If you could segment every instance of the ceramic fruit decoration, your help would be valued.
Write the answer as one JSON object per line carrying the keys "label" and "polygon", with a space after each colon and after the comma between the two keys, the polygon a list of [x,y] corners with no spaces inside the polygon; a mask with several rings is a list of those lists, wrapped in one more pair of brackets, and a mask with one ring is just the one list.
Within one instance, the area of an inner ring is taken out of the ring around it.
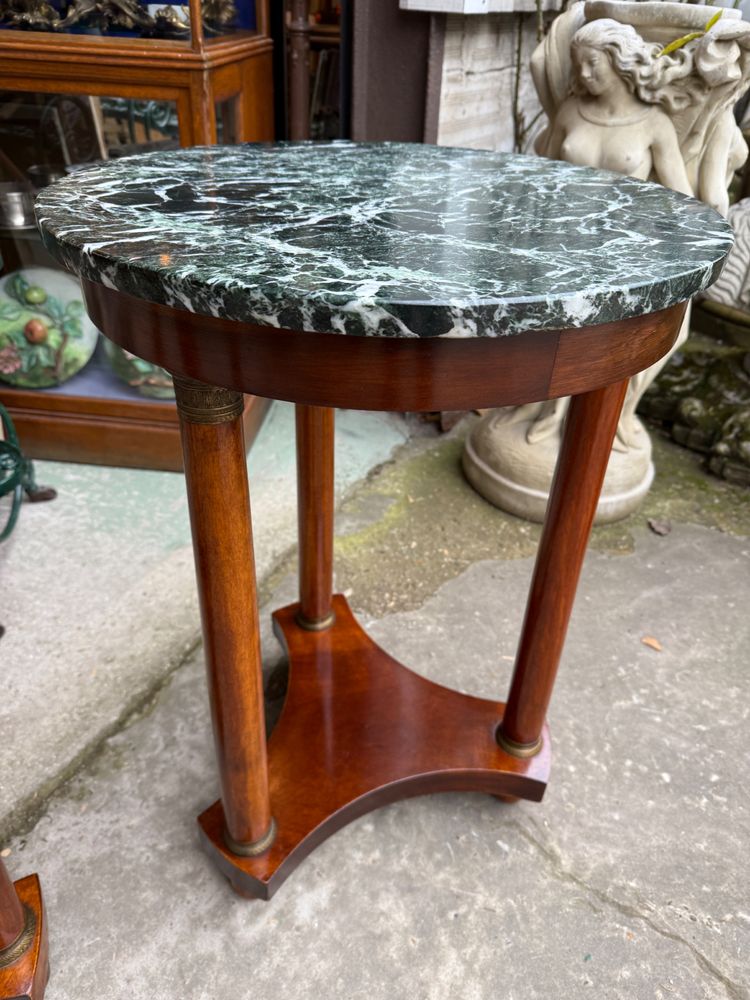
{"label": "ceramic fruit decoration", "polygon": [[96,346],[99,333],[84,311],[79,283],[63,272],[43,267],[33,267],[20,270],[0,279],[0,380],[18,387],[29,388],[45,388],[61,384],[81,370],[90,359]]}
{"label": "ceramic fruit decoration", "polygon": [[172,379],[168,372],[159,366],[142,359],[107,339],[103,337],[105,351],[115,375],[144,396],[153,398],[174,399],[174,391]]}

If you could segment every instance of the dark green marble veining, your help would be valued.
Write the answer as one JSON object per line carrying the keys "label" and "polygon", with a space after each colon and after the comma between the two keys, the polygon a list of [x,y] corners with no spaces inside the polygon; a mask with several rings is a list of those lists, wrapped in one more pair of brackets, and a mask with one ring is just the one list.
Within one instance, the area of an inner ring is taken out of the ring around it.
{"label": "dark green marble veining", "polygon": [[386,337],[487,336],[596,324],[655,311],[684,300],[714,281],[732,242],[731,229],[721,217],[701,203],[654,184],[536,157],[408,144],[303,143],[200,148],[148,154],[97,165],[47,188],[37,200],[37,216],[45,244],[66,267],[92,280],[154,302],[195,312],[284,328]]}

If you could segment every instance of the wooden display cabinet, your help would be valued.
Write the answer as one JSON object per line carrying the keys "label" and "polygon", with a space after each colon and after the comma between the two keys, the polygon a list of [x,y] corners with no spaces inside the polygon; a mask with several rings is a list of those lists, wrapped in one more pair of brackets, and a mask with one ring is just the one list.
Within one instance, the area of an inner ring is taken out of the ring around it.
{"label": "wooden display cabinet", "polygon": [[61,93],[105,97],[110,96],[176,102],[180,143],[184,146],[217,142],[217,107],[235,141],[260,141],[273,139],[272,43],[269,31],[269,0],[255,0],[255,30],[238,30],[211,38],[206,34],[201,13],[201,0],[190,0],[191,35],[187,39],[130,37],[39,31],[0,30],[0,85],[2,89],[56,94]]}
{"label": "wooden display cabinet", "polygon": [[[78,100],[117,98],[130,102],[172,102],[176,115],[176,139],[183,146],[238,141],[273,140],[274,120],[269,0],[255,0],[249,23],[217,34],[204,24],[205,12],[200,0],[189,0],[190,29],[184,38],[139,37],[137,26],[130,35],[76,34],[66,30],[18,30],[7,23],[0,26],[0,90],[38,95],[72,95]],[[53,390],[18,389],[0,383],[0,398],[12,415],[24,451],[28,457],[179,471],[182,465],[176,409],[173,402],[143,398],[111,377],[108,385],[105,363],[98,358],[68,383]],[[34,264],[55,266],[38,242],[36,232],[29,228],[1,234],[6,272]],[[267,410],[267,401],[247,396],[245,410],[246,443],[249,447]],[[0,165],[13,180],[24,177],[4,153]],[[106,141],[101,137],[101,151],[106,155]]]}
{"label": "wooden display cabinet", "polygon": [[[82,370],[60,386],[46,389],[17,388],[0,382],[0,400],[7,408],[14,422],[24,453],[31,458],[175,471],[182,470],[182,456],[176,407],[173,400],[144,398],[116,377],[107,359],[101,341],[93,357]],[[15,231],[11,240],[7,231],[0,231],[0,249],[7,274],[23,267],[55,267],[55,262],[43,247],[35,229]],[[245,397],[244,425],[246,447],[250,447],[270,405],[268,400],[249,395]]]}

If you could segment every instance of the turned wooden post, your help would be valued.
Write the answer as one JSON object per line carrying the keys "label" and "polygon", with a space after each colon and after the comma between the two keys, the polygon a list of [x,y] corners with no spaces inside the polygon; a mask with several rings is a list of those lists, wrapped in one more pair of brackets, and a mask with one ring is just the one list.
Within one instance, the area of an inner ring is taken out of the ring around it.
{"label": "turned wooden post", "polygon": [[182,443],[204,642],[209,692],[225,822],[225,839],[233,853],[254,855],[265,851],[273,841],[274,827],[270,810],[259,627],[249,494],[242,426],[243,394],[176,376],[174,380]]}
{"label": "turned wooden post", "polygon": [[310,43],[309,4],[308,0],[292,0],[292,15],[288,30],[289,38],[290,77],[289,81],[290,99],[290,140],[304,140],[309,138],[310,130]]}
{"label": "turned wooden post", "polygon": [[25,919],[23,908],[4,864],[0,859],[0,953],[10,948],[18,939],[23,932]]}
{"label": "turned wooden post", "polygon": [[536,560],[509,697],[498,735],[499,744],[508,752],[518,756],[531,756],[540,748],[542,731],[566,634],[582,564],[628,383],[627,379],[606,387],[572,397]]}
{"label": "turned wooden post", "polygon": [[302,627],[311,630],[321,630],[328,627],[334,620],[331,605],[333,577],[334,443],[335,412],[332,408],[297,405],[296,414],[300,608],[297,620]]}

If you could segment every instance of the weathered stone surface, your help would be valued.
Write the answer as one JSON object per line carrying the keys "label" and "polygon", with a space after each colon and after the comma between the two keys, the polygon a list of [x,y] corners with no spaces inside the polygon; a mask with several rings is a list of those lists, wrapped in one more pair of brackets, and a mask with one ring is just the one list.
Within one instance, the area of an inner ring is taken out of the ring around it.
{"label": "weathered stone surface", "polygon": [[[749,824],[745,793],[748,618],[735,590],[750,568],[748,543],[702,528],[681,525],[664,539],[640,534],[635,555],[589,557],[551,715],[555,760],[551,784],[543,804],[502,805],[487,796],[430,796],[380,810],[349,826],[314,852],[269,904],[237,900],[197,847],[193,816],[215,796],[216,782],[200,658],[178,673],[146,715],[112,740],[95,765],[77,778],[24,840],[12,842],[11,871],[34,868],[42,873],[50,918],[54,997],[66,1000],[96,992],[113,1000],[227,996],[373,998],[517,997],[530,1000],[577,1000],[587,992],[616,999],[745,1000],[749,995],[746,959],[750,930],[743,877]],[[372,622],[373,635],[389,650],[433,678],[488,697],[505,692],[531,561],[481,562],[442,587],[422,608]],[[661,654],[641,644],[646,632],[661,639]],[[268,662],[279,654],[268,645]]]}
{"label": "weathered stone surface", "polygon": [[[108,733],[176,668],[200,639],[200,624],[183,476],[169,473],[38,462],[39,481],[58,487],[58,498],[50,504],[25,504],[11,539],[0,547],[0,621],[6,629],[0,641],[2,692],[0,699],[0,839],[26,816],[36,814],[49,794]],[[297,527],[293,405],[278,402],[272,409],[248,458],[258,574],[262,582],[295,543]],[[410,422],[396,415],[343,411],[337,422],[337,500],[409,436]]]}
{"label": "weathered stone surface", "polygon": [[750,351],[707,337],[692,337],[671,359],[641,400],[640,411],[657,422],[662,422],[676,441],[707,456],[707,463],[712,472],[732,482],[750,486]]}
{"label": "weathered stone surface", "polygon": [[[641,517],[595,530],[552,706],[553,774],[544,803],[507,806],[480,795],[434,795],[377,811],[341,831],[308,858],[268,905],[235,898],[198,847],[194,816],[216,797],[217,783],[200,655],[176,672],[167,688],[47,805],[45,816],[10,841],[6,862],[14,876],[37,870],[43,879],[53,952],[49,1000],[76,1000],[93,995],[113,1000],[213,1000],[217,997],[362,999],[577,1000],[588,994],[614,1000],[748,1000],[750,929],[745,872],[750,827],[746,791],[749,627],[744,597],[750,564],[750,513],[743,490],[705,476],[694,454],[657,441],[658,482]],[[383,647],[438,681],[491,697],[505,696],[538,530],[485,504],[460,478],[458,430],[447,442],[417,441],[360,488],[337,522],[342,533],[337,580]],[[261,619],[270,716],[277,717],[284,686],[283,660],[269,627],[269,608],[294,599],[295,583],[290,563]],[[646,516],[672,521],[672,531],[661,538],[647,531]],[[363,442],[352,432],[344,440],[358,452]],[[642,644],[648,635],[660,642],[661,652]]]}
{"label": "weathered stone surface", "polygon": [[[728,205],[727,181],[745,162],[748,147],[731,111],[750,83],[750,27],[738,12],[708,7],[701,13],[694,5],[670,2],[639,4],[617,0],[592,0],[573,4],[556,19],[531,57],[532,76],[549,122],[534,148],[542,155],[586,166],[614,170],[696,196],[726,216]],[[568,400],[558,400],[502,408],[488,414],[467,440],[463,463],[468,477],[478,492],[496,506],[529,520],[543,521],[561,442]],[[635,413],[640,398],[666,362],[667,355],[630,380],[596,513],[597,523],[619,520],[637,509],[652,484],[651,440]],[[690,323],[687,311],[672,351],[687,338]],[[683,41],[675,54],[664,43],[674,31]],[[734,471],[737,463],[722,457],[717,466]],[[694,27],[699,23],[712,25],[705,32]]]}

